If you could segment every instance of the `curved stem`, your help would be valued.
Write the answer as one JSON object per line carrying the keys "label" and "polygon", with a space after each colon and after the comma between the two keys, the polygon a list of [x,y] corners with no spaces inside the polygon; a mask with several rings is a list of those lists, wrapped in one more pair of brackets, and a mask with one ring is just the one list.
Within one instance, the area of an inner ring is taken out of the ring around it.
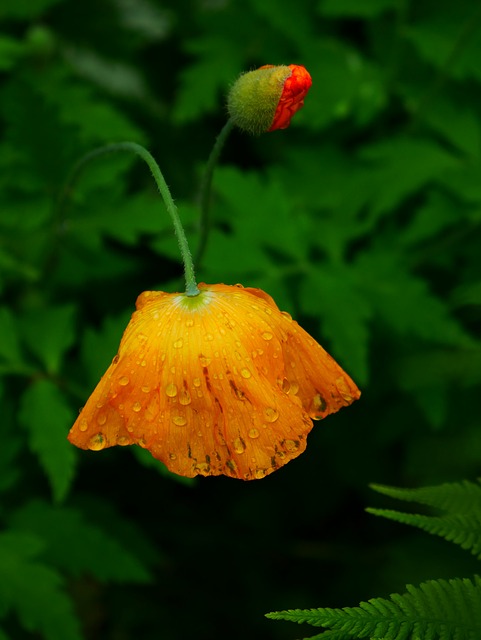
{"label": "curved stem", "polygon": [[200,211],[200,235],[199,242],[196,254],[196,261],[199,263],[206,249],[208,235],[210,228],[209,210],[212,182],[214,170],[225,142],[234,125],[232,119],[229,119],[224,126],[217,137],[208,159],[206,167],[201,184],[199,193]]}
{"label": "curved stem", "polygon": [[73,168],[59,199],[59,208],[61,208],[73,184],[85,165],[91,160],[99,156],[119,151],[129,151],[137,154],[146,162],[150,169],[171,219],[177,238],[183,262],[187,296],[195,296],[199,294],[199,290],[197,286],[192,258],[187,239],[175,204],[169,189],[157,163],[151,154],[142,146],[133,142],[121,142],[100,147],[85,155]]}

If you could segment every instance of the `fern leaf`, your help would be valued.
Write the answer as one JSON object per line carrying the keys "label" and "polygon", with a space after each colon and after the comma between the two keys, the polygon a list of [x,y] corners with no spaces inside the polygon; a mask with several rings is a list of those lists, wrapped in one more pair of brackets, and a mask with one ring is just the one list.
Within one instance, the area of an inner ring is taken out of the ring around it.
{"label": "fern leaf", "polygon": [[476,575],[473,581],[469,579],[433,580],[422,583],[418,586],[407,585],[405,594],[391,594],[390,599],[376,598],[360,603],[359,607],[331,608],[323,608],[307,610],[289,610],[265,614],[268,618],[309,624],[316,627],[323,627],[329,630],[315,637],[324,640],[343,640],[343,638],[366,638],[388,640],[478,640],[481,636],[481,579]]}
{"label": "fern leaf", "polygon": [[480,484],[465,481],[458,483],[447,483],[437,486],[414,489],[400,489],[378,485],[370,485],[376,490],[386,495],[403,500],[417,502],[437,509],[444,513],[435,516],[416,514],[411,514],[389,509],[368,508],[367,511],[372,514],[417,527],[434,535],[439,536],[462,547],[481,559],[481,488]]}
{"label": "fern leaf", "polygon": [[441,537],[460,546],[464,549],[469,551],[481,559],[481,514],[470,516],[464,515],[435,517],[416,514],[410,514],[388,509],[380,509],[368,508],[367,511],[374,515],[385,517],[392,520],[417,527],[427,532]]}
{"label": "fern leaf", "polygon": [[474,510],[481,510],[481,486],[480,482],[476,483],[466,480],[461,482],[451,483],[444,483],[440,485],[408,489],[398,488],[375,484],[369,486],[376,491],[385,495],[401,500],[420,503],[452,513],[468,513]]}

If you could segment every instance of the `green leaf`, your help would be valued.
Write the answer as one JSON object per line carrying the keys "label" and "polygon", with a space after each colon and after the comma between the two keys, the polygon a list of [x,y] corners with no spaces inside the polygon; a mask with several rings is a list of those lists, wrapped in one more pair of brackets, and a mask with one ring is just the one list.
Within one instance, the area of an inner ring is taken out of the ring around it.
{"label": "green leaf", "polygon": [[35,0],[35,2],[31,2],[30,0],[2,0],[0,8],[0,18],[23,20],[26,19],[35,19],[39,17],[51,7],[64,1],[65,0]]}
{"label": "green leaf", "polygon": [[222,93],[239,73],[242,68],[241,63],[242,58],[237,43],[226,38],[224,34],[206,34],[201,38],[190,41],[187,46],[188,52],[197,56],[197,61],[183,69],[180,75],[180,86],[174,112],[174,120],[178,123],[184,123],[192,120],[207,112],[217,110]]}
{"label": "green leaf", "polygon": [[147,568],[137,556],[134,549],[127,548],[98,526],[87,521],[81,512],[73,508],[53,506],[41,501],[33,501],[16,511],[10,518],[11,527],[22,534],[28,532],[35,534],[44,542],[43,558],[55,567],[75,577],[90,575],[104,582],[131,582],[144,583],[150,581],[151,577]]}
{"label": "green leaf", "polygon": [[366,509],[369,513],[414,526],[459,545],[481,559],[481,485],[467,481],[459,483],[446,483],[441,485],[416,489],[401,489],[379,485],[370,485],[376,491],[394,498],[428,505],[444,512],[440,515],[425,515],[399,512],[391,509],[382,509],[372,508]]}
{"label": "green leaf", "polygon": [[351,18],[349,17],[364,18],[371,18],[380,14],[390,9],[397,10],[397,4],[396,0],[363,0],[361,3],[356,0],[321,0],[319,4],[319,9],[322,14],[330,17]]}
{"label": "green leaf", "polygon": [[19,364],[23,361],[20,345],[17,326],[12,313],[7,307],[0,307],[0,335],[2,339],[0,341],[0,357],[13,364]]}
{"label": "green leaf", "polygon": [[59,374],[63,358],[68,348],[74,344],[75,338],[75,305],[65,305],[32,310],[23,314],[20,325],[23,339],[30,350],[41,362],[49,374]]}
{"label": "green leaf", "polygon": [[366,383],[368,376],[368,354],[369,332],[368,323],[372,315],[372,309],[367,299],[359,292],[351,271],[347,268],[324,264],[317,269],[309,271],[300,282],[299,293],[303,311],[308,314],[319,318],[323,334],[329,339],[332,346],[332,354],[348,372],[352,374],[359,383]]}
{"label": "green leaf", "polygon": [[[345,634],[347,638],[370,638],[386,640],[407,640],[413,638],[436,640],[473,640],[481,635],[481,579],[475,575],[474,580],[465,579],[433,580],[422,583],[417,587],[407,584],[407,592],[403,594],[391,594],[390,598],[376,598],[360,603],[359,607],[331,608],[323,608],[306,610],[296,609],[265,614],[268,618],[309,624],[316,627],[324,627]],[[326,632],[314,638],[343,638]]]}
{"label": "green leaf", "polygon": [[75,451],[73,446],[67,440],[67,434],[76,416],[56,386],[50,381],[41,379],[32,383],[23,394],[20,404],[19,420],[28,431],[30,448],[37,456],[50,482],[54,499],[60,502],[66,495],[74,475]]}
{"label": "green leaf", "polygon": [[43,547],[41,540],[32,534],[7,531],[0,535],[0,601],[17,616],[22,627],[27,631],[40,633],[45,640],[82,640],[78,622],[74,614],[72,604],[63,589],[62,580],[58,572],[37,559]]}
{"label": "green leaf", "polygon": [[[2,35],[0,38],[0,70],[5,71],[13,67],[23,51],[23,45],[17,39]],[[1,14],[1,8],[0,10],[0,16]]]}
{"label": "green leaf", "polygon": [[353,265],[359,287],[375,310],[393,330],[401,334],[415,335],[429,341],[451,346],[466,348],[472,348],[477,345],[450,313],[448,305],[430,292],[427,283],[422,279],[406,270],[395,253],[380,250],[360,254]]}

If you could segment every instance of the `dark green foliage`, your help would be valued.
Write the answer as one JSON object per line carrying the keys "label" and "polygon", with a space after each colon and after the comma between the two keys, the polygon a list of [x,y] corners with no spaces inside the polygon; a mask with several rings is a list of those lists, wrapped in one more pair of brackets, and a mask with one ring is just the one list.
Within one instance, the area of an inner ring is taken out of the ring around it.
{"label": "dark green foliage", "polygon": [[330,630],[310,638],[336,640],[355,638],[367,638],[387,640],[407,640],[412,638],[427,640],[475,640],[481,633],[481,578],[475,577],[473,581],[468,579],[436,580],[423,583],[417,588],[407,584],[407,592],[403,594],[392,594],[389,599],[377,598],[361,603],[359,607],[336,609],[291,610],[267,614],[269,618],[309,624],[316,627],[324,627]]}
{"label": "dark green foliage", "polygon": [[[407,585],[407,594],[390,594],[390,599],[376,598],[360,603],[359,607],[345,607],[341,609],[325,608],[305,610],[299,609],[275,612],[266,614],[268,618],[308,624],[328,629],[320,635],[311,636],[311,640],[327,638],[341,640],[368,638],[375,640],[474,640],[481,635],[481,579],[476,575],[473,580],[468,579],[432,580],[422,583],[418,587]],[[403,513],[386,509],[366,509],[370,513],[415,526],[451,541],[481,558],[481,485],[465,481],[415,489],[403,489],[374,485],[374,489],[385,495],[407,501],[415,501],[447,512],[439,517]]]}
{"label": "dark green foliage", "polygon": [[[367,516],[363,509],[367,484],[433,487],[429,489],[382,491],[424,504],[420,515],[376,510],[460,543],[479,556],[477,484],[453,481],[480,475],[481,360],[481,106],[481,10],[472,0],[408,2],[404,0],[193,1],[179,0],[0,0],[0,464],[0,639],[95,640],[217,638],[287,640],[294,631],[264,620],[264,610],[349,603],[402,591],[406,583],[466,590],[468,582],[448,582],[451,576],[474,575],[476,558],[441,540]],[[262,287],[334,355],[362,388],[361,401],[314,426],[305,455],[265,480],[246,484],[222,478],[179,482],[143,450],[77,451],[65,440],[68,429],[111,360],[139,293],[147,289],[180,290],[182,273],[175,237],[148,170],[137,159],[122,155],[99,158],[79,175],[73,188],[62,191],[76,161],[97,146],[128,139],[146,145],[159,162],[178,205],[194,254],[199,236],[198,185],[209,151],[226,118],[225,94],[239,73],[266,63],[305,64],[313,77],[313,87],[288,130],[250,137],[233,130],[213,179],[212,226],[206,252],[197,267],[199,280]],[[333,629],[322,635],[340,640],[347,634]]]}

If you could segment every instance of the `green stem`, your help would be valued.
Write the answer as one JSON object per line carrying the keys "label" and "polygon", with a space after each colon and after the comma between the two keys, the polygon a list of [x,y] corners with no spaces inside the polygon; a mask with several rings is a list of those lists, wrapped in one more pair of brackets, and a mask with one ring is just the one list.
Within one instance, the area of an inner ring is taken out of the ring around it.
{"label": "green stem", "polygon": [[75,165],[70,174],[65,187],[61,194],[58,206],[61,210],[64,201],[68,195],[72,185],[86,164],[96,157],[119,151],[129,151],[137,154],[146,162],[150,169],[171,219],[177,238],[183,262],[187,296],[197,296],[200,292],[197,286],[192,258],[187,239],[175,204],[169,189],[157,163],[151,154],[142,146],[133,142],[120,142],[98,148],[87,154]]}
{"label": "green stem", "polygon": [[201,184],[199,193],[200,211],[200,235],[199,242],[196,254],[196,261],[199,263],[205,251],[210,227],[209,211],[213,173],[221,152],[226,140],[234,126],[232,119],[229,119],[224,126],[217,137],[208,159],[206,167]]}

